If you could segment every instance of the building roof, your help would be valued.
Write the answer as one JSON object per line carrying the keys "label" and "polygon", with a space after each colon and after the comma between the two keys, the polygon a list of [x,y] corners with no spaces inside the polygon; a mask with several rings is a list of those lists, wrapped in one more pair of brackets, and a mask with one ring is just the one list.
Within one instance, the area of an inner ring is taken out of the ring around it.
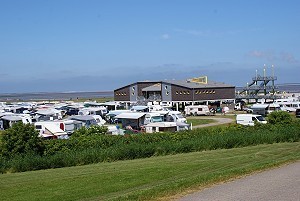
{"label": "building roof", "polygon": [[182,86],[188,88],[216,88],[229,87],[233,87],[235,86],[231,85],[219,82],[212,81],[208,81],[207,84],[199,83],[195,82],[191,82],[187,80],[166,80],[165,83],[167,83],[175,85]]}
{"label": "building roof", "polygon": [[150,80],[143,81],[139,81],[135,83],[130,84],[119,88],[115,90],[117,90],[130,86],[134,84],[143,83],[153,83],[153,85],[143,88],[142,91],[161,91],[161,87],[160,84],[163,83],[175,85],[192,89],[205,88],[218,88],[231,87],[235,87],[235,86],[227,84],[221,82],[217,82],[208,80],[206,84],[205,83],[197,82],[193,82],[192,79],[188,79],[186,80],[165,80],[157,81],[159,80],[153,81],[148,81]]}
{"label": "building roof", "polygon": [[161,84],[154,84],[154,85],[147,87],[143,88],[142,91],[161,91]]}

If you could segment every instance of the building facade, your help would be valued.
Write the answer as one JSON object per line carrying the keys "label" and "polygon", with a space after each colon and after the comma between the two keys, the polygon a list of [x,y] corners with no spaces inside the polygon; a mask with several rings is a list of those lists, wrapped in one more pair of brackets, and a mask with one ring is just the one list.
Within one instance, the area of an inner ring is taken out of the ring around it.
{"label": "building facade", "polygon": [[207,76],[205,80],[202,76],[199,78],[195,78],[184,80],[145,81],[133,83],[114,90],[114,100],[120,102],[125,102],[132,103],[140,101],[138,100],[153,101],[165,102],[174,103],[189,103],[189,104],[218,101],[235,101],[235,86],[229,85],[228,84],[211,81],[207,81]]}

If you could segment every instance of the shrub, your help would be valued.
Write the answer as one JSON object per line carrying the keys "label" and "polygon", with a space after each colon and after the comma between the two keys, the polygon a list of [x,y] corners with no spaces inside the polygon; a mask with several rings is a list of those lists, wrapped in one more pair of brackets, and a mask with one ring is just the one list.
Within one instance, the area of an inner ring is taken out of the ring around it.
{"label": "shrub", "polygon": [[82,136],[95,135],[105,135],[107,133],[108,129],[108,128],[104,126],[93,125],[88,128],[84,127],[82,127],[74,132],[72,136],[73,138],[76,137]]}
{"label": "shrub", "polygon": [[29,124],[24,124],[21,122],[20,122],[13,124],[12,127],[4,131],[3,134],[1,142],[1,155],[5,157],[14,157],[14,156],[22,154],[22,155],[27,154],[42,154],[44,149],[44,144],[42,138],[38,137],[39,133],[38,132],[33,125]]}
{"label": "shrub", "polygon": [[288,114],[290,113],[283,111],[276,111],[272,112],[272,113],[268,115],[268,122],[271,124],[291,124],[293,120],[292,121],[292,117]]}

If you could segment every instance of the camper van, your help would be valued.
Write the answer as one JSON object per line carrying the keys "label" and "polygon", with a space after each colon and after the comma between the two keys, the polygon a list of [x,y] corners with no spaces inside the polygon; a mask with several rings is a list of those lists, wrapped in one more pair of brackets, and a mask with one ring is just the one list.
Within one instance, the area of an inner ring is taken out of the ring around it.
{"label": "camper van", "polygon": [[144,125],[146,125],[150,123],[163,122],[164,118],[163,117],[160,113],[154,113],[150,112],[152,113],[146,113],[144,123]]}
{"label": "camper van", "polygon": [[189,105],[191,106],[186,106],[184,111],[186,115],[194,115],[192,116],[201,115],[210,115],[210,111],[208,106],[206,105]]}
{"label": "camper van", "polygon": [[103,117],[108,113],[106,108],[102,106],[98,107],[95,107],[83,108],[79,110],[78,115],[101,115],[99,116]]}
{"label": "camper van", "polygon": [[185,123],[187,122],[186,118],[183,117],[181,113],[182,112],[176,111],[170,111],[166,116],[167,123],[168,122],[180,122]]}
{"label": "camper van", "polygon": [[255,122],[257,122],[265,124],[268,122],[266,121],[265,120],[262,115],[246,114],[238,114],[236,117],[236,123],[238,124],[250,126],[254,126]]}

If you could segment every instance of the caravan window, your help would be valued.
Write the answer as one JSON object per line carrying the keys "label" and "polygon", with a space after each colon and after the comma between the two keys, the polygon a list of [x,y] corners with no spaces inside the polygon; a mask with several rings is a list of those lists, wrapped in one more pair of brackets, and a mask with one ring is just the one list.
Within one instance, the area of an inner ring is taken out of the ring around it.
{"label": "caravan window", "polygon": [[43,128],[42,127],[41,125],[36,125],[35,128],[39,130]]}
{"label": "caravan window", "polygon": [[202,108],[198,108],[198,111],[202,111],[203,109]]}

